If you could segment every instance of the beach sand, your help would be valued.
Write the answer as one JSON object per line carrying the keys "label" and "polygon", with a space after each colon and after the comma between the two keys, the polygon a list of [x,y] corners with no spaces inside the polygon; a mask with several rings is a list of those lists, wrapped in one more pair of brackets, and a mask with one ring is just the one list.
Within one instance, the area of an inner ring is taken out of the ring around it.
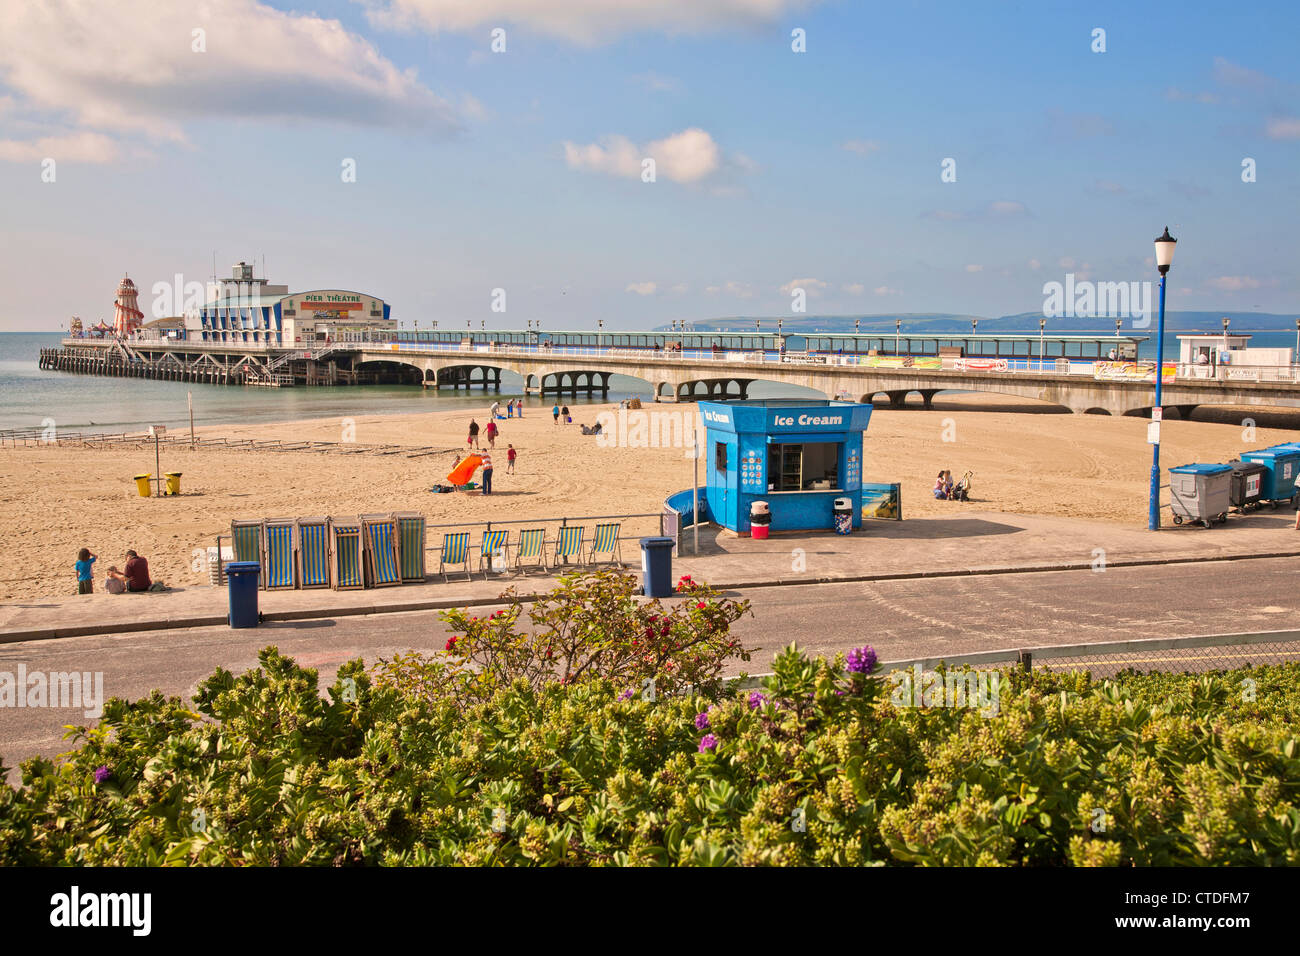
{"label": "beach sand", "polygon": [[[98,553],[97,590],[109,565],[122,566],[127,547],[149,558],[154,578],[181,585],[206,584],[207,576],[194,554],[229,532],[231,519],[421,510],[432,524],[660,512],[666,495],[690,487],[693,463],[682,448],[602,447],[578,428],[607,406],[577,406],[572,426],[555,426],[547,408],[530,405],[525,418],[502,421],[495,451],[494,493],[431,494],[428,489],[445,476],[464,449],[469,416],[464,410],[353,419],[354,442],[444,448],[430,455],[248,450],[163,446],[162,469],[182,472],[183,495],[171,498],[138,498],[132,476],[155,468],[153,446],[106,447],[38,446],[0,449],[0,474],[7,492],[0,511],[6,542],[0,573],[0,602],[76,593],[73,565],[82,546]],[[1001,395],[953,394],[938,396],[934,410],[876,408],[864,441],[864,482],[902,482],[904,516],[959,513],[964,504],[933,500],[930,491],[939,468],[973,472],[973,502],[982,510],[1077,517],[1144,527],[1151,452],[1144,418],[1045,413],[1050,407]],[[1202,409],[1193,421],[1166,420],[1162,436],[1162,465],[1227,461],[1250,449],[1297,438],[1295,410]],[[344,442],[346,420],[321,420],[199,429],[200,436]],[[655,532],[654,518],[624,524],[625,538]],[[694,414],[694,405],[646,405],[645,412]],[[506,475],[506,443],[518,448],[517,475]],[[1253,433],[1240,422],[1249,416],[1257,422]],[[486,426],[488,400],[476,420]]]}

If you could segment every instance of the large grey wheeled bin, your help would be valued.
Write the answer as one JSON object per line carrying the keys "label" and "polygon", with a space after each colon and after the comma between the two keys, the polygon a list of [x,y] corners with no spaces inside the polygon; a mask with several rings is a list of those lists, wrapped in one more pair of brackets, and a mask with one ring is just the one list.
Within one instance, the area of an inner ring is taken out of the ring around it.
{"label": "large grey wheeled bin", "polygon": [[1224,464],[1188,464],[1170,469],[1171,508],[1175,525],[1182,524],[1184,520],[1201,523],[1207,530],[1214,522],[1225,523],[1231,506],[1230,497],[1233,470],[1232,466]]}

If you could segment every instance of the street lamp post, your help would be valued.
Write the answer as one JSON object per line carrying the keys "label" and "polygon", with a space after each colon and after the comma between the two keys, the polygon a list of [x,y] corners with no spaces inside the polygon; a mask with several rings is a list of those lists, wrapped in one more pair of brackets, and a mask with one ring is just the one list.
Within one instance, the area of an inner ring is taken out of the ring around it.
{"label": "street lamp post", "polygon": [[1040,374],[1043,370],[1045,357],[1044,350],[1044,340],[1045,318],[1039,318],[1040,334],[1040,363],[1039,368]]}
{"label": "street lamp post", "polygon": [[[1223,334],[1223,351],[1226,352],[1229,350],[1228,335],[1228,331],[1230,323],[1230,319],[1226,316],[1222,318]],[[1222,355],[1220,360],[1222,362]]]}
{"label": "street lamp post", "polygon": [[598,319],[597,348],[597,352],[599,353],[601,349],[601,337],[603,330],[603,319]]}
{"label": "street lamp post", "polygon": [[896,319],[896,342],[895,355],[897,356],[900,352],[901,328],[901,319]]}
{"label": "street lamp post", "polygon": [[1148,529],[1154,531],[1160,528],[1160,489],[1159,438],[1160,420],[1157,416],[1162,416],[1163,343],[1167,273],[1170,268],[1176,243],[1166,227],[1162,235],[1155,240],[1156,260],[1158,271],[1160,275],[1159,312],[1157,335],[1157,359],[1155,373],[1155,404],[1153,409],[1152,462],[1150,477]]}
{"label": "street lamp post", "polygon": [[1119,358],[1120,346],[1120,334],[1122,323],[1122,318],[1116,318],[1115,322],[1116,334],[1115,358]]}

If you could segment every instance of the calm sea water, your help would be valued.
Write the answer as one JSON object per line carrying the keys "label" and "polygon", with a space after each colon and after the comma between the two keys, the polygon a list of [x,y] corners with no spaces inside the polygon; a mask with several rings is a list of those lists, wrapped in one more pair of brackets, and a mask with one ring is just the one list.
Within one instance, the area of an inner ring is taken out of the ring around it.
{"label": "calm sea water", "polygon": [[[60,333],[0,333],[0,428],[45,427],[51,419],[59,429],[98,432],[140,431],[155,423],[176,427],[188,424],[187,393],[193,392],[195,425],[237,424],[374,414],[398,414],[460,408],[484,408],[492,402],[494,393],[435,393],[417,386],[307,387],[274,389],[103,377],[42,370],[36,365],[41,347],[57,347]],[[609,400],[652,396],[651,386],[637,378],[613,375]],[[807,389],[770,383],[755,383],[750,390],[751,397],[809,397],[817,394]],[[1250,344],[1256,347],[1295,347],[1293,332],[1255,332]],[[499,399],[522,398],[522,380],[506,371]],[[1176,333],[1169,333],[1165,341],[1166,360],[1178,357]],[[534,396],[527,400],[527,407],[541,412],[554,402]],[[1144,343],[1139,356],[1154,359],[1155,342]],[[585,398],[568,399],[570,405],[586,404]]]}

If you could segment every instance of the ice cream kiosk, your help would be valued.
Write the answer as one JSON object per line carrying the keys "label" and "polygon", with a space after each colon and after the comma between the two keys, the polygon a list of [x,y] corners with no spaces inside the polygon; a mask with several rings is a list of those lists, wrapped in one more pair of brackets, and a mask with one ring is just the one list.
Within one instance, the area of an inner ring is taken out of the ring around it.
{"label": "ice cream kiosk", "polygon": [[720,525],[744,537],[751,534],[751,513],[760,516],[754,537],[767,536],[761,515],[770,517],[770,532],[840,529],[843,533],[861,526],[863,455],[863,434],[869,422],[872,405],[852,402],[796,399],[764,399],[698,403],[705,432],[707,471],[705,492],[710,516]]}

